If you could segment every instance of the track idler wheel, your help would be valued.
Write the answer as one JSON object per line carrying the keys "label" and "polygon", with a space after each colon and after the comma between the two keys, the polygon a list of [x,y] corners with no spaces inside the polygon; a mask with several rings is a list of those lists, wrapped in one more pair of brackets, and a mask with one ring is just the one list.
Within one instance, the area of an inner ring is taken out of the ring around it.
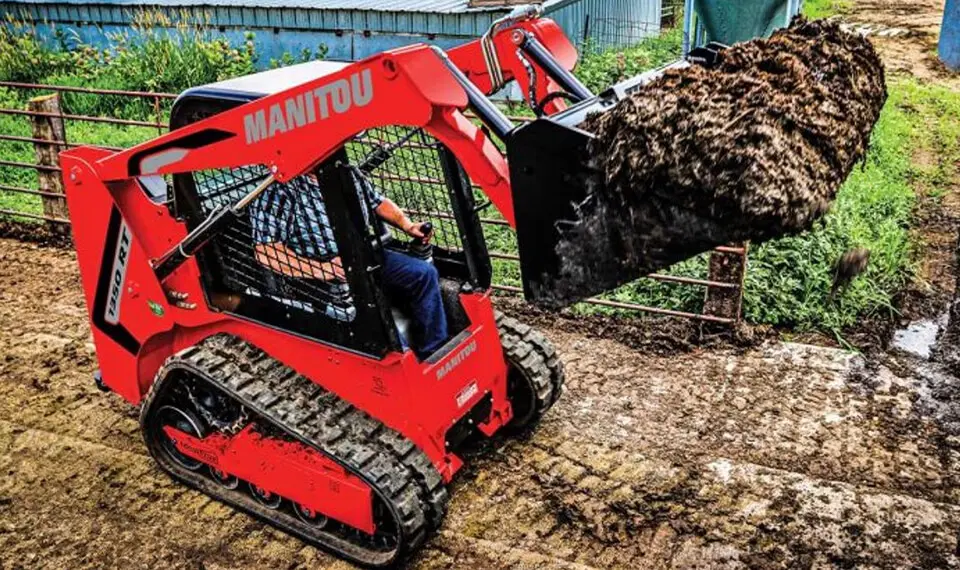
{"label": "track idler wheel", "polygon": [[234,490],[238,488],[240,483],[239,479],[235,476],[229,474],[212,466],[209,468],[212,478],[225,488],[230,490]]}
{"label": "track idler wheel", "polygon": [[174,461],[181,466],[191,471],[196,471],[205,465],[202,462],[187,456],[180,452],[177,448],[175,440],[168,436],[163,428],[169,426],[197,438],[203,438],[206,434],[206,430],[202,422],[196,414],[186,409],[172,405],[164,405],[157,412],[157,421],[153,424],[156,431],[154,436],[160,444],[160,448]]}
{"label": "track idler wheel", "polygon": [[539,332],[515,319],[497,312],[496,319],[505,358],[508,367],[507,390],[513,413],[513,418],[506,428],[517,433],[538,423],[543,414],[552,406],[559,397],[563,388],[564,374],[563,367],[552,344]]}

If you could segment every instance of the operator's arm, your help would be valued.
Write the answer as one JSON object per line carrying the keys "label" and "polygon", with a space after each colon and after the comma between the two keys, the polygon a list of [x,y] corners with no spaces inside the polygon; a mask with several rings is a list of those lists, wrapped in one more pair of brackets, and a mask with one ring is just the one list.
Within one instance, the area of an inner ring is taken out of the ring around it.
{"label": "operator's arm", "polygon": [[422,231],[422,223],[418,222],[414,222],[389,198],[383,197],[381,202],[375,209],[376,215],[389,224],[399,229],[412,237],[419,238],[425,238],[427,242],[431,236],[426,236]]}
{"label": "operator's arm", "polygon": [[346,280],[345,274],[341,260],[339,256],[325,262],[301,256],[285,245],[277,242],[255,244],[256,260],[274,271],[289,277],[315,279],[325,281],[331,281],[335,279]]}
{"label": "operator's arm", "polygon": [[423,239],[424,243],[429,243],[432,235],[425,235],[422,229],[423,222],[413,222],[398,205],[382,194],[358,168],[353,173],[361,192],[361,196],[373,209],[377,216],[390,225],[402,231],[412,237]]}

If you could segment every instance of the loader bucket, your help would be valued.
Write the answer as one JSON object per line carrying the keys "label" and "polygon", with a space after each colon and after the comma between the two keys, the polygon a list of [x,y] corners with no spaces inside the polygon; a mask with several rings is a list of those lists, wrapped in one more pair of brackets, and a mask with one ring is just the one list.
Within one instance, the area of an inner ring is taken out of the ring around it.
{"label": "loader bucket", "polygon": [[[659,76],[664,70],[657,70],[628,80],[559,114],[531,122],[515,130],[507,142],[524,292],[527,300],[544,307],[556,309],[607,291],[710,249],[721,232],[714,221],[689,219],[690,213],[652,202],[647,212],[634,212],[635,216],[649,222],[642,240],[642,253],[637,252],[637,230],[620,217],[597,208],[592,198],[604,185],[602,165],[592,163],[589,147],[595,136],[578,127],[590,116],[607,111],[638,88]],[[698,50],[702,62],[716,59],[716,51]],[[668,67],[685,67],[686,63],[680,62]]]}
{"label": "loader bucket", "polygon": [[[508,150],[525,293],[529,300],[550,307],[560,307],[615,287],[727,243],[746,241],[759,243],[808,230],[827,213],[842,184],[865,155],[871,135],[887,97],[882,61],[868,40],[842,30],[836,22],[796,20],[790,28],[776,32],[770,39],[747,42],[725,49],[715,44],[688,54],[693,67],[664,70],[630,80],[558,114],[528,124],[511,133]],[[656,84],[644,85],[659,75]]]}
{"label": "loader bucket", "polygon": [[683,219],[683,212],[649,212],[642,215],[650,221],[646,250],[654,255],[632,256],[626,250],[634,240],[630,235],[633,229],[620,222],[621,217],[594,209],[591,197],[603,184],[602,174],[596,166],[587,162],[587,146],[593,137],[585,132],[548,119],[540,119],[529,124],[516,133],[509,152],[524,293],[527,300],[550,309],[557,309],[607,291],[710,249],[713,242],[708,238],[700,240],[685,227],[702,227],[712,236],[719,228],[707,228],[702,220],[691,222]]}

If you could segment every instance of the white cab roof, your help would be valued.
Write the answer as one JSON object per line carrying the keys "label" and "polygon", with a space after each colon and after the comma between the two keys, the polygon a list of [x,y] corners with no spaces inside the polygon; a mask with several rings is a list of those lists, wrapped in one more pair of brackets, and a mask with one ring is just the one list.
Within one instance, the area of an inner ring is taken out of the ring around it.
{"label": "white cab roof", "polygon": [[346,62],[319,60],[265,71],[206,85],[205,88],[262,95],[268,95],[292,88],[318,78],[338,72],[352,63]]}

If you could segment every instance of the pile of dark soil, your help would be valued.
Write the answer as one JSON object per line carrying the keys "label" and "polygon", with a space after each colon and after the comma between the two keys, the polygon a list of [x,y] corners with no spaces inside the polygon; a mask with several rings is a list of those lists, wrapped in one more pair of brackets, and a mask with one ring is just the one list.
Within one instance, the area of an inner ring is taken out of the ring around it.
{"label": "pile of dark soil", "polygon": [[698,65],[671,70],[610,110],[587,119],[582,128],[597,135],[590,151],[594,165],[602,172],[602,180],[578,210],[582,223],[567,230],[556,251],[562,260],[560,279],[553,285],[559,299],[596,286],[597,281],[613,286],[660,269],[723,244],[744,241],[760,242],[809,229],[828,209],[842,183],[866,153],[871,133],[887,97],[883,65],[867,39],[842,31],[835,22],[800,20],[768,39],[742,43],[722,52],[718,64],[709,69]]}

